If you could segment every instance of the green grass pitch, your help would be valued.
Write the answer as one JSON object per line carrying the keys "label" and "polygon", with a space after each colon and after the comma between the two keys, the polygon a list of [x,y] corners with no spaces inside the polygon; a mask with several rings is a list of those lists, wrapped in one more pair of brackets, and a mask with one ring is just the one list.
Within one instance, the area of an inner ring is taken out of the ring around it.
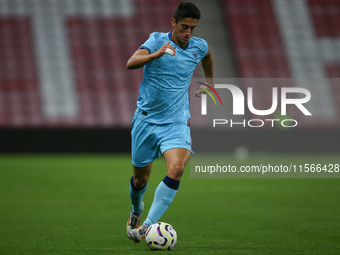
{"label": "green grass pitch", "polygon": [[[129,199],[129,181],[132,171],[129,155],[0,155],[0,254],[118,254],[153,254],[144,243],[135,244],[126,237],[125,226],[131,207]],[[171,254],[336,254],[340,254],[340,179],[191,179],[188,166],[178,192],[172,204],[161,220],[173,224],[178,234],[178,242]],[[143,221],[152,202],[155,189],[166,173],[164,159],[160,158],[154,164],[148,190],[144,199],[147,210],[143,215]],[[290,163],[290,155],[275,155],[280,164]],[[308,159],[324,159],[324,155],[305,155],[300,161],[305,164]],[[329,159],[339,163],[339,155],[329,155]],[[247,164],[251,165],[253,160],[258,161],[254,155],[247,159]],[[236,160],[230,156],[230,161]]]}

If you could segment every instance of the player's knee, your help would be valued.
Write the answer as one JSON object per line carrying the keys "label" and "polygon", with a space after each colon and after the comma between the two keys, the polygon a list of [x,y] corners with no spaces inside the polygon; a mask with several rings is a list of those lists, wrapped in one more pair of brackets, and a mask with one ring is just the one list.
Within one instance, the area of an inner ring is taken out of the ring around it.
{"label": "player's knee", "polygon": [[168,170],[168,176],[171,178],[178,180],[180,180],[184,172],[184,168],[185,168],[184,164],[173,164],[175,165],[171,165]]}
{"label": "player's knee", "polygon": [[136,177],[135,175],[134,180],[134,186],[138,189],[140,189],[146,186],[148,182],[148,177],[146,176],[142,176]]}

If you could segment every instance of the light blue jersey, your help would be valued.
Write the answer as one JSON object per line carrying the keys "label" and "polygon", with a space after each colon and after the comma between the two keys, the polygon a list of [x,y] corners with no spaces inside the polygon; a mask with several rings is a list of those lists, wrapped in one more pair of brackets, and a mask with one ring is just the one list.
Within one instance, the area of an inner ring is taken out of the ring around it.
{"label": "light blue jersey", "polygon": [[176,49],[176,55],[172,56],[168,54],[164,54],[161,58],[153,60],[144,66],[143,80],[139,89],[139,94],[135,116],[143,121],[156,124],[161,124],[181,122],[185,123],[190,119],[189,106],[189,99],[188,90],[194,70],[201,59],[205,56],[208,51],[208,45],[206,41],[200,38],[192,37],[184,48],[179,47],[172,39],[171,34],[173,32],[163,33],[156,32],[151,34],[149,38],[140,48],[148,50],[150,54],[155,52],[162,46],[168,42]]}

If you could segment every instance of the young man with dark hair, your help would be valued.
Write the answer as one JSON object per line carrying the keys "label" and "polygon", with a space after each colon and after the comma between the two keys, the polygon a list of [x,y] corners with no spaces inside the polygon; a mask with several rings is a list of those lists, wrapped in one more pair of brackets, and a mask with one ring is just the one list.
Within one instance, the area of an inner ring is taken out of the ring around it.
{"label": "young man with dark hair", "polygon": [[[137,103],[137,108],[132,121],[132,160],[134,173],[130,181],[130,195],[132,206],[132,210],[126,226],[127,234],[134,242],[139,242],[144,239],[148,227],[159,220],[171,203],[177,191],[186,165],[192,152],[191,143],[190,129],[187,123],[190,118],[188,95],[188,91],[194,69],[200,61],[207,81],[213,79],[213,60],[207,42],[201,38],[191,37],[200,17],[200,11],[195,5],[189,2],[184,2],[179,4],[171,21],[172,31],[165,33],[156,32],[151,34],[149,38],[131,57],[127,63],[127,69],[135,69],[144,67],[143,79],[139,89],[139,95]],[[164,156],[167,170],[167,174],[156,189],[154,199],[146,219],[141,227],[139,227],[144,204],[142,200],[147,187],[153,161],[159,157],[162,152]],[[200,96],[203,90],[195,90],[195,95]]]}

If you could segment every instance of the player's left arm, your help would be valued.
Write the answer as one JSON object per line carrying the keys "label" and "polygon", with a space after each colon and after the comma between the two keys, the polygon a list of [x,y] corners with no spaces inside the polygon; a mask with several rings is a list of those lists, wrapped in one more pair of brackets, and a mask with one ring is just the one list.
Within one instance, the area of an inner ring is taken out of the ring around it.
{"label": "player's left arm", "polygon": [[[201,61],[201,65],[202,65],[206,81],[206,83],[214,87],[213,76],[213,58],[210,49],[208,49],[208,51],[204,57]],[[196,89],[195,92],[195,96],[201,97],[201,95],[205,92],[200,89]],[[209,88],[203,85],[200,87],[204,89],[210,90]]]}

